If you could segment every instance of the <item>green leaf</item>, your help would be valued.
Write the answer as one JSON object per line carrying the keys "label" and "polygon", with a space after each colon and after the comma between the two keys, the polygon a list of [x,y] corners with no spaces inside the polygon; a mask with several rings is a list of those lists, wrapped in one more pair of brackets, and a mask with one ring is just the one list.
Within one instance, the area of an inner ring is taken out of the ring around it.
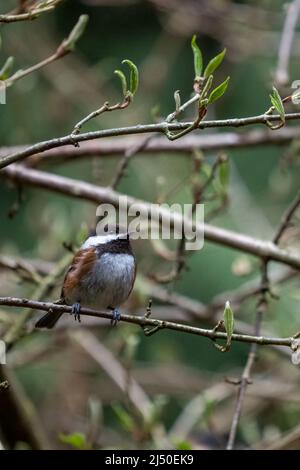
{"label": "green leaf", "polygon": [[224,313],[223,316],[225,329],[227,333],[227,341],[226,345],[223,349],[223,352],[228,351],[230,347],[231,343],[231,339],[234,329],[234,315],[229,302],[228,300],[225,305]]}
{"label": "green leaf", "polygon": [[14,63],[14,57],[10,56],[11,57],[8,57],[1,70],[0,71],[0,80],[6,80],[11,74]]}
{"label": "green leaf", "polygon": [[223,188],[225,189],[227,188],[229,183],[230,169],[229,161],[228,159],[226,160],[220,164],[219,168],[218,177],[219,175],[219,180]]}
{"label": "green leaf", "polygon": [[222,97],[226,90],[227,89],[230,78],[231,77],[226,77],[228,78],[212,91],[209,97],[208,103],[211,104]]}
{"label": "green leaf", "polygon": [[122,61],[122,64],[127,64],[130,70],[130,84],[129,91],[131,92],[132,96],[134,96],[138,88],[139,80],[139,74],[137,66],[130,60],[126,59]]}
{"label": "green leaf", "polygon": [[112,408],[115,413],[116,414],[119,421],[124,430],[130,432],[134,429],[134,420],[124,408],[124,407],[119,404],[115,404],[111,406],[113,407]]}
{"label": "green leaf", "polygon": [[204,162],[203,162],[201,166],[201,171],[204,175],[205,177],[209,178],[211,175],[212,169],[210,165],[208,163]]}
{"label": "green leaf", "polygon": [[193,35],[191,42],[191,46],[193,51],[194,59],[194,64],[195,78],[200,78],[202,73],[203,66],[203,62],[201,50],[197,44],[196,39],[196,35]]}
{"label": "green leaf", "polygon": [[175,446],[176,450],[193,450],[191,443],[187,441],[177,441],[176,443],[175,441]]}
{"label": "green leaf", "polygon": [[214,72],[220,65],[221,64],[226,53],[226,47],[223,51],[216,56],[210,61],[205,69],[204,73],[204,77],[206,78]]}
{"label": "green leaf", "polygon": [[87,449],[91,446],[87,443],[85,435],[81,433],[73,433],[68,435],[61,433],[59,436],[60,441],[71,446],[76,449],[81,450]]}
{"label": "green leaf", "polygon": [[74,50],[77,42],[80,38],[84,32],[89,19],[89,16],[85,14],[79,16],[79,18],[69,35],[62,43],[64,50],[69,52]]}
{"label": "green leaf", "polygon": [[85,240],[86,240],[89,235],[89,228],[86,222],[82,222],[79,230],[76,235],[75,241],[76,245],[81,246]]}
{"label": "green leaf", "polygon": [[280,96],[278,90],[273,86],[272,94],[269,94],[272,105],[277,111],[281,118],[282,122],[285,122],[285,112],[281,97]]}
{"label": "green leaf", "polygon": [[123,96],[125,97],[127,93],[128,88],[127,84],[127,80],[125,74],[120,70],[118,69],[114,71],[114,75],[115,74],[120,78],[122,87]]}

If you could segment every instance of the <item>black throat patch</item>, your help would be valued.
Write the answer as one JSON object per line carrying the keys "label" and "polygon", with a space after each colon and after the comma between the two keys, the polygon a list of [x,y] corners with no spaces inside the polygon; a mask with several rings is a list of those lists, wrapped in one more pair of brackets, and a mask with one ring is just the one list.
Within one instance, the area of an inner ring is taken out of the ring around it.
{"label": "black throat patch", "polygon": [[119,238],[121,239],[112,240],[103,244],[100,244],[95,247],[96,249],[97,254],[98,258],[104,254],[106,253],[115,254],[126,254],[134,256],[133,253],[130,242],[128,238]]}

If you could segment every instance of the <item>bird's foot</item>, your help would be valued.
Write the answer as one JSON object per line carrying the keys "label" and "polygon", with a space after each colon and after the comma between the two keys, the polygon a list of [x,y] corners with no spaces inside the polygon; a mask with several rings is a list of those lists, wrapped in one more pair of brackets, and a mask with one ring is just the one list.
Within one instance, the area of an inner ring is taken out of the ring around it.
{"label": "bird's foot", "polygon": [[75,322],[77,320],[80,324],[81,320],[80,314],[81,306],[79,302],[77,302],[72,305],[71,315],[74,315]]}
{"label": "bird's foot", "polygon": [[115,308],[111,310],[113,310],[113,316],[111,320],[111,324],[112,326],[116,326],[119,321],[120,321],[121,317],[121,315],[119,309]]}

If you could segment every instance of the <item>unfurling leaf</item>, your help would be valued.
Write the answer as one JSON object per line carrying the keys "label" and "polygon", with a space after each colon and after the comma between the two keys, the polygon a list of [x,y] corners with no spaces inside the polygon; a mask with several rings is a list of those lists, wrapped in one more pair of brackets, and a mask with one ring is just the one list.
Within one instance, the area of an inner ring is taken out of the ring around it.
{"label": "unfurling leaf", "polygon": [[225,305],[224,314],[223,313],[224,324],[227,335],[227,340],[226,344],[224,348],[222,348],[222,352],[225,352],[229,350],[231,345],[231,339],[234,329],[234,315],[229,302],[228,300]]}
{"label": "unfurling leaf", "polygon": [[201,50],[197,44],[196,39],[196,35],[193,35],[191,42],[191,46],[193,51],[194,59],[194,64],[195,78],[198,79],[201,77],[203,66],[203,62]]}
{"label": "unfurling leaf", "polygon": [[10,56],[12,57],[8,57],[1,70],[0,71],[0,80],[6,80],[11,74],[12,69],[14,64],[14,57]]}
{"label": "unfurling leaf", "polygon": [[208,103],[211,104],[220,98],[221,98],[227,89],[230,78],[231,77],[226,77],[228,78],[212,91],[209,97]]}
{"label": "unfurling leaf", "polygon": [[79,18],[77,22],[67,38],[64,40],[62,44],[64,51],[69,52],[74,50],[77,42],[80,38],[84,32],[89,19],[89,15],[84,14],[79,17]]}
{"label": "unfurling leaf", "polygon": [[181,104],[180,91],[178,90],[176,90],[174,94],[175,106],[176,113],[179,113]]}
{"label": "unfurling leaf", "polygon": [[139,80],[139,74],[137,66],[130,60],[126,59],[122,61],[122,64],[127,64],[130,70],[130,83],[129,90],[132,95],[133,96],[134,96],[138,88]]}
{"label": "unfurling leaf", "polygon": [[224,57],[226,53],[226,49],[224,49],[221,53],[216,56],[210,61],[206,67],[204,72],[204,76],[205,78],[209,77],[209,75],[213,74],[213,73],[219,66],[223,60]]}
{"label": "unfurling leaf", "polygon": [[228,300],[225,305],[225,307],[223,315],[223,320],[219,321],[214,330],[215,332],[220,326],[224,325],[227,334],[227,338],[226,345],[222,346],[216,343],[214,343],[215,347],[220,351],[224,353],[225,352],[229,351],[231,345],[231,341],[234,329],[234,315],[229,302]]}
{"label": "unfurling leaf", "polygon": [[124,74],[121,70],[118,69],[114,71],[114,75],[115,74],[120,78],[122,87],[123,96],[125,97],[128,89],[126,76]]}
{"label": "unfurling leaf", "polygon": [[272,105],[276,110],[280,116],[281,119],[284,124],[285,120],[285,114],[284,107],[282,101],[282,100],[277,89],[273,86],[273,90],[271,95],[270,93],[270,98]]}

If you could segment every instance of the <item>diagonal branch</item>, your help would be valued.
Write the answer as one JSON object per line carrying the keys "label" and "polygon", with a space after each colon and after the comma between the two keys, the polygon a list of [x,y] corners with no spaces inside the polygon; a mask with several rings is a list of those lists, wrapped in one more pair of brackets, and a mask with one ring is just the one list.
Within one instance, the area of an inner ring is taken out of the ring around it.
{"label": "diagonal branch", "polygon": [[[60,176],[37,170],[27,168],[20,165],[13,165],[4,169],[0,174],[14,181],[21,181],[25,184],[54,191],[63,194],[93,202],[97,204],[107,202],[117,207],[120,201],[120,197],[127,198],[128,205],[135,204],[136,208],[140,207],[142,213],[153,214],[157,215],[158,219],[163,218],[170,220],[171,226],[184,223],[188,229],[193,230],[196,226],[200,231],[203,227],[196,224],[188,218],[184,218],[182,214],[178,212],[172,212],[166,208],[157,206],[145,201],[134,198],[117,192],[109,188],[97,186],[84,182],[65,177]],[[205,240],[245,252],[253,255],[259,258],[265,258],[285,264],[300,270],[300,256],[294,253],[281,249],[271,242],[258,239],[249,236],[211,225],[205,223],[204,232]]]}
{"label": "diagonal branch", "polygon": [[292,203],[291,204],[283,215],[281,222],[274,236],[273,241],[274,244],[278,245],[284,233],[290,225],[293,217],[295,213],[298,209],[300,205],[300,192],[299,192]]}

